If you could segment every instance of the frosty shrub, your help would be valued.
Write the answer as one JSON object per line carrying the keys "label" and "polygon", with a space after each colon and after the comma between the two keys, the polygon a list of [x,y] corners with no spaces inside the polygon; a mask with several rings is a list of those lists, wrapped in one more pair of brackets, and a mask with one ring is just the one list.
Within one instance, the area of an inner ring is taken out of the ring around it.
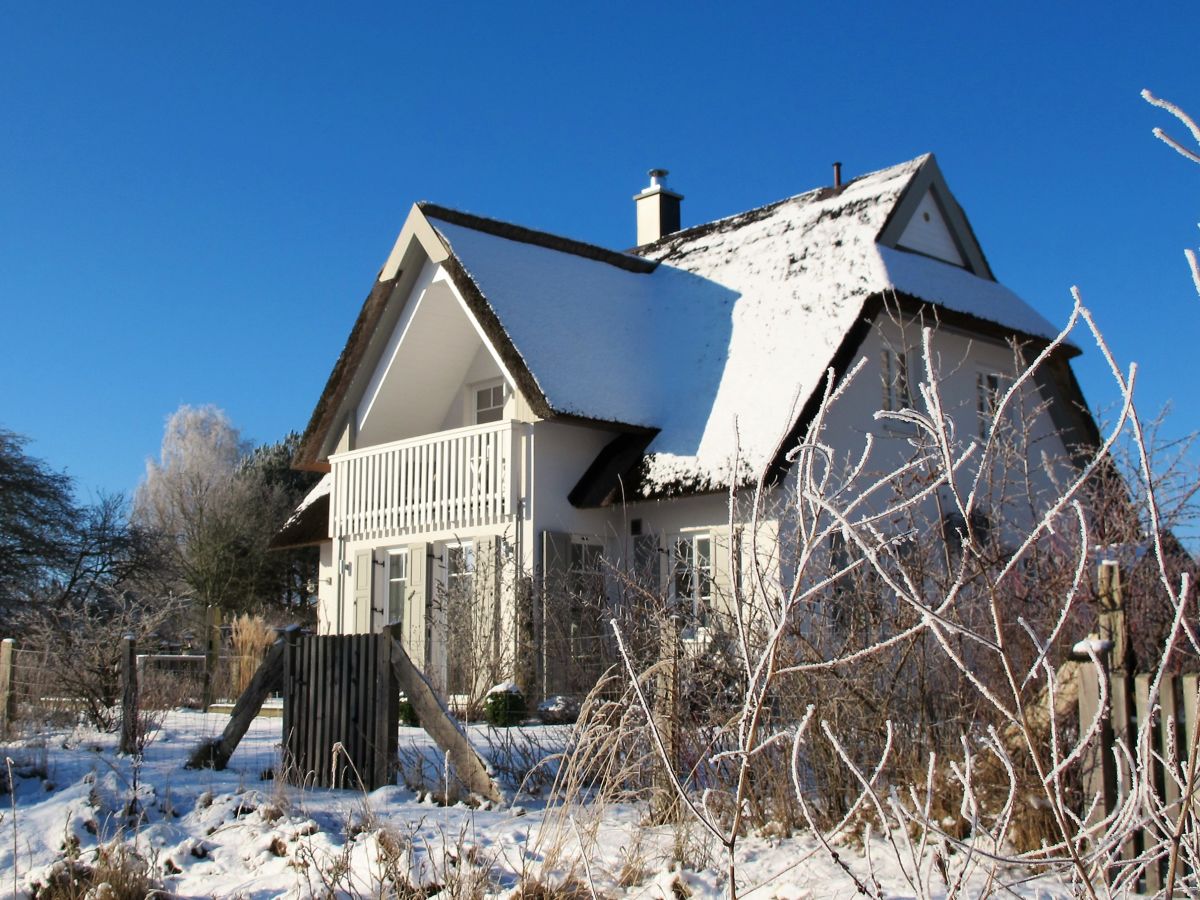
{"label": "frosty shrub", "polygon": [[[661,687],[639,677],[638,648],[626,644],[626,665],[681,812],[728,852],[728,889],[736,893],[736,844],[749,830],[808,830],[867,895],[877,893],[869,867],[856,869],[832,848],[838,837],[882,835],[920,896],[947,890],[977,871],[1008,866],[1058,869],[1083,887],[1103,881],[1118,857],[1122,836],[1157,802],[1152,783],[1132,785],[1117,813],[1087,816],[1095,798],[1082,796],[1080,767],[1086,741],[1099,735],[1100,721],[1077,723],[1072,702],[1079,685],[1068,652],[1095,624],[1093,569],[1098,540],[1139,540],[1143,602],[1158,614],[1138,626],[1159,651],[1145,655],[1160,667],[1198,651],[1188,558],[1174,544],[1160,514],[1145,432],[1132,397],[1133,375],[1111,365],[1122,406],[1097,445],[1066,459],[1049,458],[1036,444],[1037,373],[1069,335],[1089,335],[1111,363],[1107,346],[1079,299],[1060,337],[1035,355],[1014,347],[1014,370],[979,433],[963,433],[942,403],[943,378],[930,327],[919,325],[924,373],[912,409],[875,415],[904,428],[904,454],[881,452],[869,434],[859,456],[842,461],[825,440],[825,422],[861,365],[836,384],[831,371],[821,408],[795,448],[788,484],[731,491],[731,525],[741,531],[745,569],[719,614],[709,617],[707,645],[676,653],[677,693],[664,716]],[[1172,829],[1119,871],[1127,883],[1181,846]],[[1149,723],[1143,724],[1137,747],[1128,747],[1135,781],[1149,778]],[[1123,490],[1114,455],[1124,441],[1135,462],[1133,490]],[[929,852],[941,846],[944,865],[928,867]]]}

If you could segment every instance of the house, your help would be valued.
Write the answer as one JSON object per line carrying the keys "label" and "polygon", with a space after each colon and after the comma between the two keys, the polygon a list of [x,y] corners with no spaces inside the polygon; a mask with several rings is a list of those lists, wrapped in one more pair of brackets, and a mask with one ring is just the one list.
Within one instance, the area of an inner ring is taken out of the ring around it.
{"label": "house", "polygon": [[[296,464],[327,473],[287,526],[279,543],[320,545],[319,623],[322,633],[368,632],[399,622],[406,650],[443,691],[467,695],[500,678],[515,677],[536,695],[572,687],[571,666],[587,671],[599,624],[579,609],[547,611],[544,595],[552,577],[602,591],[601,558],[690,603],[697,617],[729,585],[736,557],[726,491],[764,471],[772,483],[786,481],[789,447],[815,413],[828,370],[838,374],[862,356],[872,369],[853,383],[825,425],[834,443],[850,448],[870,429],[903,446],[870,412],[910,404],[914,338],[904,326],[916,316],[936,317],[938,353],[957,362],[945,381],[946,403],[962,411],[965,427],[993,400],[1013,362],[1012,342],[1045,348],[1059,330],[995,279],[974,233],[931,155],[706,224],[680,230],[680,195],[667,188],[661,169],[635,200],[639,246],[620,252],[426,203],[412,207],[311,417]],[[1038,438],[1062,459],[1097,439],[1067,360],[1078,351],[1064,344],[1038,373]]]}

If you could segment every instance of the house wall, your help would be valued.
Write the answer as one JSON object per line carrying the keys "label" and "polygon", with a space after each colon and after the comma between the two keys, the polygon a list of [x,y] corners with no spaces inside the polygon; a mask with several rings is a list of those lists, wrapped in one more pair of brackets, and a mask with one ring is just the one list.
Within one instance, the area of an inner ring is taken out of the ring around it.
{"label": "house wall", "polygon": [[[881,359],[885,350],[906,352],[914,408],[924,411],[917,384],[927,376],[921,350],[921,328],[917,322],[896,322],[884,315],[877,320],[865,339],[858,355],[867,361],[863,369],[828,412],[822,440],[832,446],[841,462],[859,458],[868,432],[877,443],[866,475],[886,471],[911,456],[910,439],[916,435],[915,425],[874,418],[884,399]],[[983,439],[978,408],[978,375],[999,374],[1010,384],[1017,370],[1012,348],[1007,344],[942,326],[932,331],[931,344],[942,406],[954,422],[955,433],[962,444]],[[1039,463],[1032,473],[1034,490],[1042,493],[1053,488],[1053,475],[1066,473],[1070,457],[1044,406],[1046,402],[1065,403],[1065,398],[1043,398],[1031,381],[1014,411],[1028,430],[1028,442]]]}

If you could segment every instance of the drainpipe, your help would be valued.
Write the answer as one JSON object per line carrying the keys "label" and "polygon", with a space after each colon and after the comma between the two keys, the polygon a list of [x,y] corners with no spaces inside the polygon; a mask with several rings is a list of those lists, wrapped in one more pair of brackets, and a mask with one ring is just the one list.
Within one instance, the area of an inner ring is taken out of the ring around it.
{"label": "drainpipe", "polygon": [[344,614],[345,542],[344,538],[338,537],[338,551],[336,567],[337,589],[337,620],[335,633],[339,635],[343,633]]}

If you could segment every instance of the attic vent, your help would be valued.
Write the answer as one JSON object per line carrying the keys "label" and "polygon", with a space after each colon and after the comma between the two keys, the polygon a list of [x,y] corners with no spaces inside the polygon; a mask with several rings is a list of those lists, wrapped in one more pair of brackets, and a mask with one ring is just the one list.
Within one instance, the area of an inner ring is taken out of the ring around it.
{"label": "attic vent", "polygon": [[666,185],[667,170],[656,168],[649,170],[650,185],[634,197],[637,220],[637,244],[642,245],[654,242],[680,229],[680,206],[683,196],[668,189]]}

